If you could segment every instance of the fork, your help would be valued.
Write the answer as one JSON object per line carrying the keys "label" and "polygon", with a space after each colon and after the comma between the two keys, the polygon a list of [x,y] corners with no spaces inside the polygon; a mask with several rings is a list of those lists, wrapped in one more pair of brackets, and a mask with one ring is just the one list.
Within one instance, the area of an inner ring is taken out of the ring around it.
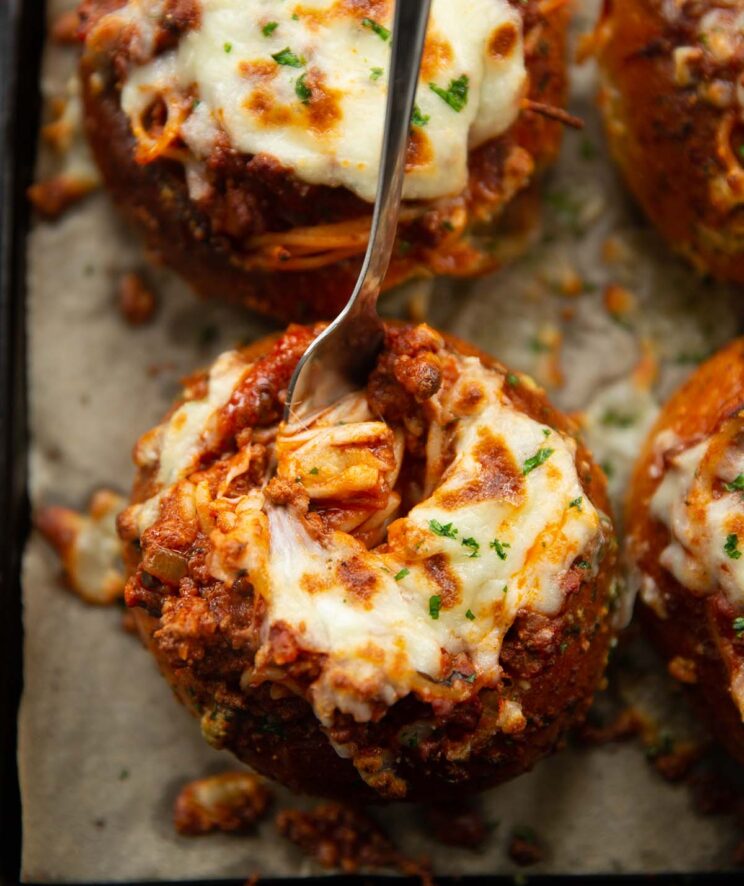
{"label": "fork", "polygon": [[380,160],[380,171],[368,246],[360,274],[350,299],[340,314],[310,345],[298,363],[288,388],[284,419],[289,424],[321,410],[360,386],[374,364],[384,339],[384,327],[377,311],[377,302],[394,246],[403,189],[409,129],[417,87],[431,0],[396,0],[385,124]]}

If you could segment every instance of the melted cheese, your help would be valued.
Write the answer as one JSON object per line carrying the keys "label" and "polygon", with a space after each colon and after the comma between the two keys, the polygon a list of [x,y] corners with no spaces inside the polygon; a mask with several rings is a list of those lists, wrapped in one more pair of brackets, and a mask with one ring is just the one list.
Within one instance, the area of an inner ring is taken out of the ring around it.
{"label": "melted cheese", "polygon": [[[211,528],[208,565],[213,577],[228,583],[246,576],[267,607],[255,664],[243,674],[246,686],[281,677],[272,635],[276,629],[289,630],[302,649],[323,655],[322,672],[309,691],[320,722],[330,725],[337,710],[368,721],[379,705],[388,706],[413,691],[425,698],[436,696],[450,670],[445,658],[463,653],[471,663],[479,686],[498,685],[500,647],[518,612],[525,609],[551,616],[559,613],[565,601],[567,573],[578,561],[589,579],[596,575],[601,550],[608,536],[607,522],[583,493],[576,467],[575,440],[537,422],[512,406],[502,387],[503,377],[474,358],[456,358],[459,375],[426,404],[433,416],[430,434],[435,436],[456,417],[452,460],[430,495],[399,518],[400,497],[394,488],[404,455],[401,436],[371,416],[363,393],[352,395],[299,431],[281,427],[272,445],[276,475],[290,487],[295,484],[321,508],[332,498],[339,510],[350,510],[345,522],[320,537],[297,506],[276,503],[265,487],[227,498],[231,478],[248,469],[247,449],[230,456],[228,478],[215,496],[206,481],[192,482],[197,451],[208,442],[217,404],[228,402],[230,381],[243,375],[229,354],[222,357],[210,378],[210,390],[203,400],[182,405],[147,445],[150,458],[160,456],[159,476],[164,486],[154,499],[136,508],[152,517],[153,502],[174,489],[187,509]],[[373,538],[377,547],[361,542]]]}
{"label": "melted cheese", "polygon": [[660,563],[685,587],[697,594],[709,594],[721,589],[734,607],[744,607],[744,493],[725,486],[744,473],[744,450],[732,440],[722,447],[720,435],[715,435],[667,459],[668,468],[651,501],[651,514],[669,529],[670,541],[660,555]]}
{"label": "melted cheese", "polygon": [[[201,26],[182,36],[177,47],[138,67],[132,67],[122,92],[122,107],[135,124],[156,95],[189,94],[192,109],[180,132],[194,155],[204,158],[211,150],[218,133],[224,130],[236,151],[273,157],[304,181],[317,185],[344,186],[371,203],[374,198],[378,176],[391,42],[380,35],[380,27],[364,26],[366,12],[348,0],[201,0]],[[517,117],[527,81],[519,15],[506,0],[434,0],[417,101],[425,125],[413,126],[414,138],[404,190],[405,199],[433,199],[461,192],[467,184],[468,150],[503,133]],[[460,78],[467,77],[467,103],[458,111],[431,89],[430,83],[445,91]],[[377,3],[375,25],[390,28],[392,3]]]}
{"label": "melted cheese", "polygon": [[[159,426],[141,438],[135,451],[135,461],[139,468],[157,467],[156,482],[162,489],[167,489],[189,474],[195,467],[201,453],[209,447],[210,436],[216,431],[215,424],[219,412],[227,403],[249,367],[235,352],[226,352],[217,359],[210,372],[208,383],[208,392],[206,398],[186,401],[175,411],[167,423]],[[137,522],[140,534],[157,520],[162,495],[158,494],[137,508]]]}

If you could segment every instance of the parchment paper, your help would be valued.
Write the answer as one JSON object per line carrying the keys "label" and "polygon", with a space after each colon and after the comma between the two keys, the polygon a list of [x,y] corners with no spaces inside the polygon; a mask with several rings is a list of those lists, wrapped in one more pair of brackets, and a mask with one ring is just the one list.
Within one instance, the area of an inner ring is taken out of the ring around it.
{"label": "parchment paper", "polygon": [[[171,823],[171,803],[184,781],[236,766],[230,755],[213,752],[201,739],[198,726],[175,701],[138,641],[121,630],[118,610],[89,608],[59,587],[56,557],[34,536],[27,549],[24,580],[25,688],[20,719],[19,754],[24,816],[23,878],[44,882],[239,877],[258,871],[267,876],[321,873],[264,823],[254,837],[177,837]],[[627,380],[646,347],[656,354],[662,367],[653,397],[664,397],[698,359],[736,333],[735,295],[722,286],[703,285],[674,258],[629,204],[606,159],[593,103],[594,75],[591,65],[574,73],[572,110],[589,121],[586,134],[568,133],[560,166],[546,186],[545,232],[531,253],[511,270],[471,283],[416,284],[419,297],[430,298],[429,322],[470,340],[547,383],[558,382],[544,345],[561,333],[560,365],[565,379],[549,389],[559,406],[596,415],[618,402],[635,412],[634,428],[607,430],[600,421],[590,422],[589,437],[611,470],[613,490],[621,497],[630,460],[655,410],[653,399],[635,395]],[[138,241],[119,221],[101,192],[53,224],[38,223],[29,241],[29,333],[32,452],[31,489],[34,502],[83,507],[91,491],[103,484],[126,491],[131,480],[130,449],[137,437],[163,415],[183,376],[233,344],[265,334],[272,325],[223,306],[198,302],[171,272],[148,269]],[[495,829],[481,853],[436,846],[418,824],[413,807],[378,810],[377,815],[410,853],[428,852],[440,874],[515,873],[504,848],[512,825],[532,825],[550,848],[546,859],[530,871],[566,873],[713,870],[726,868],[738,834],[729,820],[696,815],[687,788],[664,783],[650,768],[637,743],[564,752],[484,798],[487,818]],[[159,295],[157,322],[138,330],[126,326],[114,306],[115,283],[121,272],[143,269]],[[673,733],[679,736],[692,728],[682,697],[646,663],[620,690],[644,708],[674,712]],[[48,96],[62,93],[72,62],[71,50],[48,48],[42,85]],[[605,309],[604,287],[613,283],[626,287],[637,299],[637,309],[617,321]],[[601,258],[610,234],[626,253],[626,260],[609,264]],[[384,302],[387,312],[404,312],[411,287]],[[572,271],[586,281],[581,296],[562,295]],[[597,3],[585,0],[579,28],[589,26]],[[278,805],[308,803],[277,789]],[[52,16],[71,3],[53,0]]]}

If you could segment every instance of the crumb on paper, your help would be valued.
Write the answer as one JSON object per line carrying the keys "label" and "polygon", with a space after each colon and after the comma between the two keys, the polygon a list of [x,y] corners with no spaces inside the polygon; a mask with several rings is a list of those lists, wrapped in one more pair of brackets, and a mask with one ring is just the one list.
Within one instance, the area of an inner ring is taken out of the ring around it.
{"label": "crumb on paper", "polygon": [[648,727],[648,719],[639,711],[632,707],[627,707],[622,710],[607,724],[599,724],[595,722],[591,722],[590,718],[577,730],[576,735],[581,743],[595,746],[609,743],[629,740],[642,734]]}
{"label": "crumb on paper", "polygon": [[52,119],[41,128],[42,141],[54,154],[56,171],[28,187],[27,195],[29,200],[39,214],[46,220],[54,220],[100,186],[100,176],[90,153],[83,130],[83,110],[78,76],[70,76],[62,93],[47,99],[47,113]]}
{"label": "crumb on paper", "polygon": [[637,298],[631,291],[617,284],[608,284],[604,291],[604,303],[607,311],[613,319],[620,323],[627,324],[630,317],[636,309],[637,303]]}
{"label": "crumb on paper", "polygon": [[394,869],[407,876],[418,876],[423,884],[433,884],[428,862],[409,859],[402,854],[374,821],[359,810],[336,802],[320,803],[312,811],[284,810],[276,816],[276,826],[280,834],[295,844],[308,856],[325,868],[338,868],[348,875],[364,870]]}
{"label": "crumb on paper", "polygon": [[245,834],[253,831],[256,825],[265,815],[273,799],[272,793],[261,778],[251,773],[240,771],[234,771],[195,780],[182,788],[174,804],[174,825],[179,834],[191,836],[203,835],[216,831]]}
{"label": "crumb on paper", "polygon": [[425,807],[424,812],[427,826],[435,840],[439,843],[460,848],[477,849],[484,843],[489,833],[489,829],[478,801],[474,801],[448,805],[435,804]]}
{"label": "crumb on paper", "polygon": [[141,274],[134,272],[129,272],[122,275],[119,281],[117,289],[117,299],[120,312],[127,323],[134,327],[145,325],[153,319],[157,305],[156,297],[153,291],[145,282]]}
{"label": "crumb on paper", "polygon": [[549,388],[561,388],[565,383],[565,377],[561,363],[561,355],[563,343],[563,335],[560,329],[553,324],[544,324],[538,331],[531,344],[532,349],[537,356],[534,371],[534,375],[539,383]]}
{"label": "crumb on paper", "polygon": [[510,837],[508,852],[510,858],[517,864],[521,866],[529,866],[544,860],[546,856],[546,849],[536,831],[528,826],[519,826],[514,828]]}
{"label": "crumb on paper", "polygon": [[52,25],[50,35],[53,42],[60,45],[79,45],[79,38],[78,34],[80,25],[80,20],[77,10],[69,10],[59,14],[55,19]]}
{"label": "crumb on paper", "polygon": [[72,591],[87,603],[98,605],[109,605],[122,598],[125,583],[121,545],[116,529],[116,518],[126,504],[126,499],[109,489],[101,489],[92,496],[87,514],[59,506],[40,507],[33,518],[36,527],[57,552],[62,563],[66,582]]}
{"label": "crumb on paper", "polygon": [[69,208],[79,202],[96,188],[97,184],[81,178],[77,178],[64,174],[45,179],[30,186],[28,190],[28,198],[39,214],[48,220],[54,220],[58,218]]}
{"label": "crumb on paper", "polygon": [[687,684],[693,684],[697,683],[697,671],[695,661],[681,656],[676,656],[670,660],[667,666],[667,670],[672,677],[679,682]]}

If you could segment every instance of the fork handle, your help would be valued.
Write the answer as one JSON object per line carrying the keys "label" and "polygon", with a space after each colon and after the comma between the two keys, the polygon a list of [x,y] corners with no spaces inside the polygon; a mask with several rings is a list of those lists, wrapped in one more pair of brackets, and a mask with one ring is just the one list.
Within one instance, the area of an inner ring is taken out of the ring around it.
{"label": "fork handle", "polygon": [[370,311],[374,307],[390,262],[394,246],[404,181],[408,140],[427,28],[431,0],[397,0],[395,7],[384,134],[381,151],[377,192],[368,245],[360,276],[345,313]]}

